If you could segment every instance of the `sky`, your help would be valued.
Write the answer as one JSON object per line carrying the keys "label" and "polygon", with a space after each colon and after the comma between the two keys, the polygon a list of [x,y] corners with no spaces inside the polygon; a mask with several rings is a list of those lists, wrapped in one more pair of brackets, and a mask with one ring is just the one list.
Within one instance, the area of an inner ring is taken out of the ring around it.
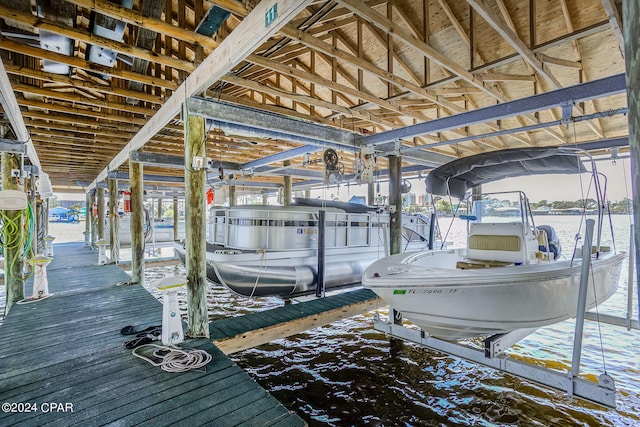
{"label": "sky", "polygon": [[[528,177],[513,178],[499,181],[483,186],[483,191],[505,191],[517,189],[522,189],[532,203],[543,200],[554,201],[573,201],[583,198],[580,178],[586,194],[588,190],[590,175],[586,174],[576,175],[539,175]],[[615,166],[610,160],[597,161],[597,167],[599,172],[607,177],[607,196],[610,201],[619,201],[627,197],[631,199],[632,195],[630,163],[630,159],[617,159]],[[595,199],[594,192],[587,196]]]}

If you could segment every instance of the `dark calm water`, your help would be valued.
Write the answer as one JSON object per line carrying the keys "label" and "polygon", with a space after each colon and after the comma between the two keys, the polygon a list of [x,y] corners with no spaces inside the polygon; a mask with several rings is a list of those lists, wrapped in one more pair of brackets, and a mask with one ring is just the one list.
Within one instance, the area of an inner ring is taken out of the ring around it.
{"label": "dark calm water", "polygon": [[[616,381],[617,409],[610,409],[578,399],[569,399],[564,393],[441,353],[406,343],[394,342],[372,328],[373,313],[351,318],[233,355],[233,359],[290,410],[295,411],[311,425],[346,426],[352,425],[391,426],[429,425],[440,426],[640,426],[640,332],[591,322],[586,322],[581,374],[594,380],[603,371],[603,350],[606,370]],[[510,350],[513,357],[565,372],[570,368],[573,337],[573,320],[539,330]],[[210,284],[208,299],[211,319],[240,315],[283,305],[278,298],[247,299],[234,296],[218,285]],[[563,241],[564,254],[571,253],[579,217],[537,217],[536,222],[554,225]],[[624,316],[626,311],[627,264],[625,263],[618,293],[600,308],[601,312]],[[629,218],[616,215],[613,219],[618,249],[627,250],[629,239]],[[181,266],[148,269],[147,284],[167,274],[185,274]],[[461,225],[456,225],[448,240],[459,244],[463,231]],[[379,312],[386,317],[386,307],[380,307]]]}

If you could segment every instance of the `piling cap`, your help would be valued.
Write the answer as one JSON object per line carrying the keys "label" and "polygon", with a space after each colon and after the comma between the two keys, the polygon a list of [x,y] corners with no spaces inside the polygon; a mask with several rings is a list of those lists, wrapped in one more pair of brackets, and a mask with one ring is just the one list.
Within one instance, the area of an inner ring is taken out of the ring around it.
{"label": "piling cap", "polygon": [[186,284],[187,279],[182,277],[176,276],[166,276],[155,283],[155,286],[158,290],[163,291],[171,289],[180,287]]}
{"label": "piling cap", "polygon": [[96,242],[96,245],[100,246],[103,245],[109,245],[109,242],[105,240],[100,240]]}
{"label": "piling cap", "polygon": [[49,236],[51,235],[47,236],[43,239],[46,241],[51,241],[55,240],[55,237],[53,236]]}
{"label": "piling cap", "polygon": [[41,255],[39,255],[34,258],[30,261],[34,264],[39,265],[47,264],[51,262],[53,258]]}

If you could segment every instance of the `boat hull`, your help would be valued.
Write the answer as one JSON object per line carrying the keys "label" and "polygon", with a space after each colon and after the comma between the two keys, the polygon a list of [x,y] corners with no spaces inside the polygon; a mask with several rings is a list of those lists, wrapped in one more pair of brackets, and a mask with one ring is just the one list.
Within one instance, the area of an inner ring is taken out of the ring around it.
{"label": "boat hull", "polygon": [[[576,317],[581,265],[581,259],[560,261],[531,265],[463,270],[455,268],[455,263],[461,257],[453,251],[436,251],[392,256],[373,264],[365,271],[362,282],[364,287],[372,290],[406,318],[432,336],[447,340],[454,340],[503,333],[525,328],[538,328]],[[587,298],[587,310],[606,300],[616,291],[622,264],[625,254],[603,253],[599,259],[593,259]]]}
{"label": "boat hull", "polygon": [[[261,296],[278,296],[285,297],[302,295],[315,292],[317,287],[317,256],[315,250],[281,251],[249,251],[229,250],[215,245],[207,244],[207,277],[210,281],[222,284],[235,293],[246,297]],[[360,283],[364,270],[373,262],[383,257],[384,253],[380,247],[364,247],[356,252],[351,248],[333,248],[327,250],[324,283],[327,290]],[[175,250],[183,265],[185,261],[185,250],[181,244],[175,244]]]}

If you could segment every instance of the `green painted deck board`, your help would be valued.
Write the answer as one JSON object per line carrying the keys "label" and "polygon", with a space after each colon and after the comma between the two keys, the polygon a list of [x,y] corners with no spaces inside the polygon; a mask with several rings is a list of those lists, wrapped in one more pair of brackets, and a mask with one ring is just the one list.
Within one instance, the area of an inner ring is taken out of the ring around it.
{"label": "green painted deck board", "polygon": [[[78,244],[66,244],[54,246],[54,260],[47,268],[51,298],[33,303],[14,306],[0,328],[0,402],[68,402],[74,405],[74,413],[0,413],[0,425],[94,425],[112,423],[123,425],[146,423],[154,426],[183,424],[183,420],[206,413],[213,419],[219,417],[218,425],[231,425],[227,422],[267,425],[286,420],[287,425],[303,425],[304,421],[288,411],[207,339],[190,340],[185,346],[204,349],[215,357],[204,372],[167,373],[131,355],[131,351],[123,347],[123,343],[133,337],[120,335],[120,329],[127,325],[160,325],[162,305],[141,286],[116,286],[130,277],[114,265],[97,266],[97,252]],[[247,319],[240,322],[245,327],[255,327],[257,320]],[[30,295],[31,285],[28,281],[25,292]]]}
{"label": "green painted deck board", "polygon": [[319,314],[326,311],[339,308],[354,303],[367,301],[376,297],[375,293],[367,289],[359,289],[331,296],[285,306],[237,317],[224,318],[212,321],[209,326],[212,340],[217,340],[231,337],[258,329],[276,325],[305,317]]}

